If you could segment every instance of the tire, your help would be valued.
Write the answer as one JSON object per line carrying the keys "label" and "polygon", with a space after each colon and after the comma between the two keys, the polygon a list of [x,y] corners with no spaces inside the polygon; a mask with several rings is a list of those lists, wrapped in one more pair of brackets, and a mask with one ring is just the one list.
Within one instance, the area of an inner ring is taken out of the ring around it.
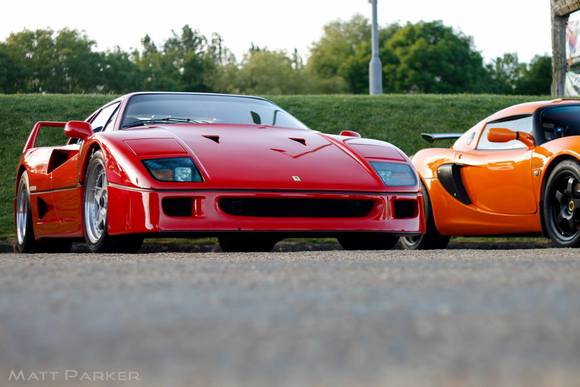
{"label": "tire", "polygon": [[21,253],[66,253],[71,251],[72,241],[65,239],[60,239],[56,238],[52,239],[36,240],[34,234],[32,213],[30,203],[29,181],[26,171],[21,176],[19,181],[16,202],[15,224],[16,226],[16,252]]}
{"label": "tire", "polygon": [[344,250],[391,250],[398,243],[398,237],[390,234],[382,233],[349,233],[336,238]]}
{"label": "tire", "polygon": [[576,247],[580,246],[580,165],[578,161],[572,160],[565,160],[556,165],[547,179],[542,197],[542,211],[543,221],[546,233],[555,244],[560,247]]}
{"label": "tire", "polygon": [[220,247],[223,252],[271,252],[279,239],[267,234],[231,234],[220,236],[218,239]]}
{"label": "tire", "polygon": [[138,235],[132,235],[112,236],[108,235],[107,227],[108,221],[108,184],[106,176],[105,161],[105,157],[101,151],[96,151],[92,156],[89,162],[85,175],[85,186],[83,198],[83,209],[82,213],[84,236],[90,252],[95,253],[135,253],[140,249],[143,242],[143,237]]}
{"label": "tire", "polygon": [[426,219],[426,232],[420,236],[410,237],[401,237],[400,242],[402,247],[407,250],[424,250],[445,249],[449,245],[450,237],[441,235],[438,231],[435,224],[428,192],[422,181],[421,186],[424,199],[424,211]]}

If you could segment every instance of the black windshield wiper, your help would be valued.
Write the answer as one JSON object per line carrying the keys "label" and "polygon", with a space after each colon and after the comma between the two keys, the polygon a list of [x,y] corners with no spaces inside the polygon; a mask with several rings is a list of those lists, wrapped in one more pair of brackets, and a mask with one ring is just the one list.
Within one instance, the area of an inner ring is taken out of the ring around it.
{"label": "black windshield wiper", "polygon": [[197,122],[189,118],[179,117],[160,117],[162,118],[157,118],[145,119],[137,120],[130,123],[122,126],[122,128],[128,128],[140,126],[150,124],[170,122],[182,123],[186,123]]}

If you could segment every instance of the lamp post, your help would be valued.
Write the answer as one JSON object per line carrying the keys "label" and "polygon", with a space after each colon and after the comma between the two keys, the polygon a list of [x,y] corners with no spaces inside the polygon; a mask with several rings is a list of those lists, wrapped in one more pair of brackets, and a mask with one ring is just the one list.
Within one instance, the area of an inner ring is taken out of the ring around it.
{"label": "lamp post", "polygon": [[372,55],[369,67],[369,95],[379,95],[383,93],[382,76],[382,66],[379,55],[379,44],[378,27],[377,4],[377,0],[368,0],[372,5]]}

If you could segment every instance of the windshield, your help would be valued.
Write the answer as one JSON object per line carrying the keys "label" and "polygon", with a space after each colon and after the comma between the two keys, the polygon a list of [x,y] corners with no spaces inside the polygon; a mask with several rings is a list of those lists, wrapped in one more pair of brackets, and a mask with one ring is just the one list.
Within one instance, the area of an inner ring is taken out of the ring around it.
{"label": "windshield", "polygon": [[567,106],[563,106],[553,107],[543,110],[541,114],[541,126],[545,141],[550,141],[558,138],[570,136],[580,135],[580,105],[571,105]]}
{"label": "windshield", "polygon": [[120,128],[127,128],[146,124],[163,122],[172,123],[185,122],[211,124],[248,124],[307,129],[305,125],[285,111],[270,102],[254,98],[218,95],[186,94],[145,94],[132,96],[129,101]]}

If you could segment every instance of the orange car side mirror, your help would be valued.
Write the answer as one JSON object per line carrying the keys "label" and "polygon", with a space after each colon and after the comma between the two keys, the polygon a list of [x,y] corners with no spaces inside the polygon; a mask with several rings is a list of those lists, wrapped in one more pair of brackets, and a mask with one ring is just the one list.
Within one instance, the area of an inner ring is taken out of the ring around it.
{"label": "orange car side mirror", "polygon": [[88,122],[82,121],[68,121],[64,128],[64,136],[71,138],[76,138],[84,140],[89,137],[93,134],[91,126]]}
{"label": "orange car side mirror", "polygon": [[361,136],[358,132],[349,130],[344,130],[340,132],[340,136],[344,136],[351,137],[360,138]]}
{"label": "orange car side mirror", "polygon": [[490,129],[487,137],[488,141],[498,143],[505,143],[510,141],[517,140],[525,144],[530,149],[535,146],[535,142],[534,137],[530,134],[505,128],[494,128]]}

